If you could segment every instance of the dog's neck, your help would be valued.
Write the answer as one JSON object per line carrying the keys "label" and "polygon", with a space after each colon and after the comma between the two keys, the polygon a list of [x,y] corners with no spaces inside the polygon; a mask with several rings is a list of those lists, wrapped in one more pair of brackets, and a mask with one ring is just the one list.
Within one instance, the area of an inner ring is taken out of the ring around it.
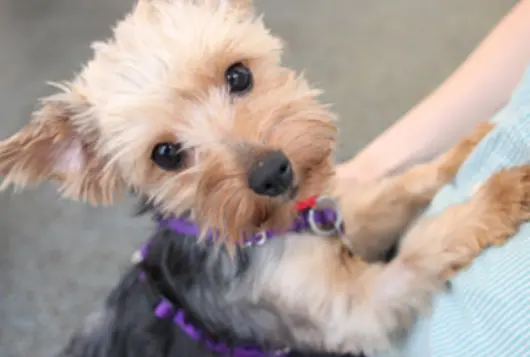
{"label": "dog's neck", "polygon": [[[234,254],[230,254],[224,246],[211,241],[197,241],[195,237],[167,228],[159,229],[142,251],[143,259],[138,264],[140,270],[139,277],[155,297],[152,313],[154,318],[172,321],[178,336],[193,341],[198,341],[200,345],[217,354],[225,354],[237,357],[267,357],[276,352],[279,356],[283,356],[282,351],[285,346],[271,345],[260,319],[253,319],[263,314],[276,315],[265,306],[247,306],[239,304],[229,297],[231,291],[240,290],[246,294],[255,278],[256,271],[250,267],[262,250],[239,247]],[[275,317],[274,327],[283,325],[279,317]],[[281,333],[285,336],[289,333],[286,327]],[[254,346],[264,346],[264,350]]]}
{"label": "dog's neck", "polygon": [[[230,240],[239,242],[246,247],[263,244],[268,240],[288,232],[312,231],[317,234],[323,236],[343,233],[344,229],[342,219],[335,200],[329,197],[320,197],[314,196],[296,203],[296,207],[297,215],[290,227],[286,230],[267,229],[253,235]],[[212,231],[203,232],[200,226],[196,224],[192,213],[177,217],[157,215],[158,229],[168,229],[180,234],[210,240],[221,239],[224,237],[219,237]]]}
{"label": "dog's neck", "polygon": [[[205,295],[209,295],[220,300],[224,299],[223,290],[234,284],[240,284],[239,280],[247,276],[252,255],[247,249],[244,253],[240,250],[233,254],[228,254],[224,248],[212,242],[193,243],[191,236],[182,237],[183,233],[169,229],[165,231],[168,239],[182,239],[188,241],[182,245],[165,248],[171,251],[161,263],[152,265],[149,260],[154,256],[160,256],[160,252],[155,252],[160,248],[147,243],[142,249],[142,272],[138,278],[151,285],[153,293],[158,295],[158,301],[153,311],[154,316],[159,319],[171,320],[178,329],[186,335],[190,340],[198,342],[212,352],[217,354],[238,357],[282,357],[287,355],[288,351],[284,348],[279,349],[270,347],[267,351],[255,346],[255,339],[242,337],[234,328],[232,314],[228,313],[223,320],[223,325],[218,323],[222,320],[216,318],[210,322],[206,317],[212,318],[212,310],[222,306],[213,305],[215,299],[208,299],[211,306],[205,306],[201,300]],[[179,229],[191,229],[182,222],[176,221],[174,228]],[[203,296],[189,299],[198,292]],[[214,315],[224,314],[220,311],[215,311]],[[181,268],[184,263],[186,271]],[[156,250],[151,255],[151,249]],[[178,258],[178,262],[172,261]],[[161,241],[154,244],[159,245]]]}
{"label": "dog's neck", "polygon": [[[283,326],[281,318],[264,306],[248,306],[249,311],[245,321],[234,321],[234,314],[229,309],[245,310],[245,306],[237,306],[232,303],[224,304],[225,294],[255,281],[257,273],[251,266],[256,259],[264,259],[258,255],[275,254],[274,246],[281,246],[281,240],[271,245],[271,249],[260,250],[251,248],[257,245],[262,245],[270,239],[281,237],[284,232],[265,231],[255,236],[246,239],[243,246],[238,246],[234,254],[229,254],[226,247],[212,239],[197,241],[201,231],[189,216],[164,218],[157,216],[158,229],[154,237],[144,245],[139,255],[140,265],[145,274],[144,279],[150,280],[160,294],[160,298],[152,312],[157,318],[172,319],[176,326],[192,340],[200,340],[210,351],[244,357],[257,357],[274,355],[283,356],[285,346],[270,345],[263,331],[262,321],[253,321],[252,316],[258,314],[265,314],[274,319],[274,326]],[[315,231],[319,235],[333,234],[342,229],[340,216],[333,206],[334,202],[323,198],[313,198],[297,203],[298,216],[289,232]],[[267,353],[255,347],[246,347],[251,345],[268,346]],[[276,332],[286,336],[290,333],[286,330]],[[238,311],[236,316],[245,316],[244,311]]]}

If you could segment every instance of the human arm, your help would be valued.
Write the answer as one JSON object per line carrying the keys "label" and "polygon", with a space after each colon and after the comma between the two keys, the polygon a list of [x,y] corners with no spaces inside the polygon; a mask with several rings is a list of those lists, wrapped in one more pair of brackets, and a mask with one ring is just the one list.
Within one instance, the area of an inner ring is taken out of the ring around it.
{"label": "human arm", "polygon": [[375,180],[392,172],[422,161],[428,160],[447,149],[467,133],[480,121],[490,119],[495,112],[507,103],[512,92],[530,61],[530,0],[521,0],[496,26],[456,71],[433,92],[379,136],[355,157],[337,168],[339,177],[356,179],[363,182]]}

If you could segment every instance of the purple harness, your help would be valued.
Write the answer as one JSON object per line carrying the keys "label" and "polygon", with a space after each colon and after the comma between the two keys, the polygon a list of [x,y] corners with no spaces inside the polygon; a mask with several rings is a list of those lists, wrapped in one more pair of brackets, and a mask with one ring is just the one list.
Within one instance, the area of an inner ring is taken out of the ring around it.
{"label": "purple harness", "polygon": [[[266,231],[244,240],[244,246],[249,247],[257,245],[262,245],[268,240],[282,233],[311,231],[318,235],[327,236],[342,234],[344,229],[341,216],[336,207],[334,199],[322,196],[317,201],[315,206],[300,211],[298,216],[293,223],[289,230],[284,232]],[[176,309],[170,301],[164,298],[156,307],[154,311],[155,316],[162,319],[172,318],[173,322],[193,340],[202,342],[211,352],[234,357],[286,357],[290,351],[288,348],[274,351],[264,351],[256,347],[236,347],[232,348],[223,343],[211,341],[203,336],[202,332],[192,325],[186,322],[185,311],[181,309]],[[191,221],[181,218],[171,218],[167,219],[158,219],[158,229],[169,229],[177,233],[192,236],[197,236],[201,233],[199,227]],[[149,244],[147,241],[135,255],[134,261],[139,262],[146,258]],[[142,274],[140,278],[146,277]]]}

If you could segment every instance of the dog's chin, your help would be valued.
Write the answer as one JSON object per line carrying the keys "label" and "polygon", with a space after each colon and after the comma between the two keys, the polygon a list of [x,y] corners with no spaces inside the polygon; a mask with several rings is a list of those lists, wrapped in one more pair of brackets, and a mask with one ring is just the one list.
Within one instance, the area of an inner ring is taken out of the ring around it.
{"label": "dog's chin", "polygon": [[297,200],[298,199],[299,187],[298,185],[294,185],[290,187],[283,194],[279,196],[278,195],[278,200],[277,202],[281,205],[285,205]]}
{"label": "dog's chin", "polygon": [[284,196],[287,202],[288,201],[293,201],[297,199],[298,197],[299,187],[298,185],[294,185],[288,189]]}

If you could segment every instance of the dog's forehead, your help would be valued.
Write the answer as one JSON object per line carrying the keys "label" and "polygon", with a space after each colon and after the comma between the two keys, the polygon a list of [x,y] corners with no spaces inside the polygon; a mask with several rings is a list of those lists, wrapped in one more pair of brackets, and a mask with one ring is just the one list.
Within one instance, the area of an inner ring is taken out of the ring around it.
{"label": "dog's forehead", "polygon": [[[270,34],[260,19],[221,5],[215,6],[189,1],[147,1],[137,8],[117,24],[110,39],[93,44],[94,56],[87,64],[73,83],[73,89],[90,103],[92,116],[82,116],[83,121],[91,121],[90,127],[95,125],[101,135],[107,152],[115,152],[127,146],[134,146],[136,151],[151,147],[157,140],[171,140],[179,120],[188,121],[191,116],[184,117],[191,109],[189,99],[226,87],[223,75],[229,66],[239,61],[255,64],[254,68],[269,68],[279,63],[282,44],[280,40]],[[196,140],[203,141],[209,138],[204,134],[212,131],[210,123],[203,120],[194,120],[191,133],[201,133]],[[220,98],[215,108],[203,108],[200,110],[231,110]],[[190,135],[186,135],[189,141],[194,138]]]}
{"label": "dog's forehead", "polygon": [[236,62],[243,61],[265,61],[278,62],[282,43],[276,38],[270,35],[260,19],[244,16],[227,6],[219,6],[197,5],[192,2],[175,1],[173,2],[155,2],[140,6],[115,27],[113,36],[109,41],[94,43],[94,58],[89,62],[80,76],[85,94],[92,103],[104,110],[106,105],[114,105],[119,102],[135,97],[167,98],[179,93],[184,96],[189,92],[195,92],[202,86],[212,85],[221,79],[227,67]]}

